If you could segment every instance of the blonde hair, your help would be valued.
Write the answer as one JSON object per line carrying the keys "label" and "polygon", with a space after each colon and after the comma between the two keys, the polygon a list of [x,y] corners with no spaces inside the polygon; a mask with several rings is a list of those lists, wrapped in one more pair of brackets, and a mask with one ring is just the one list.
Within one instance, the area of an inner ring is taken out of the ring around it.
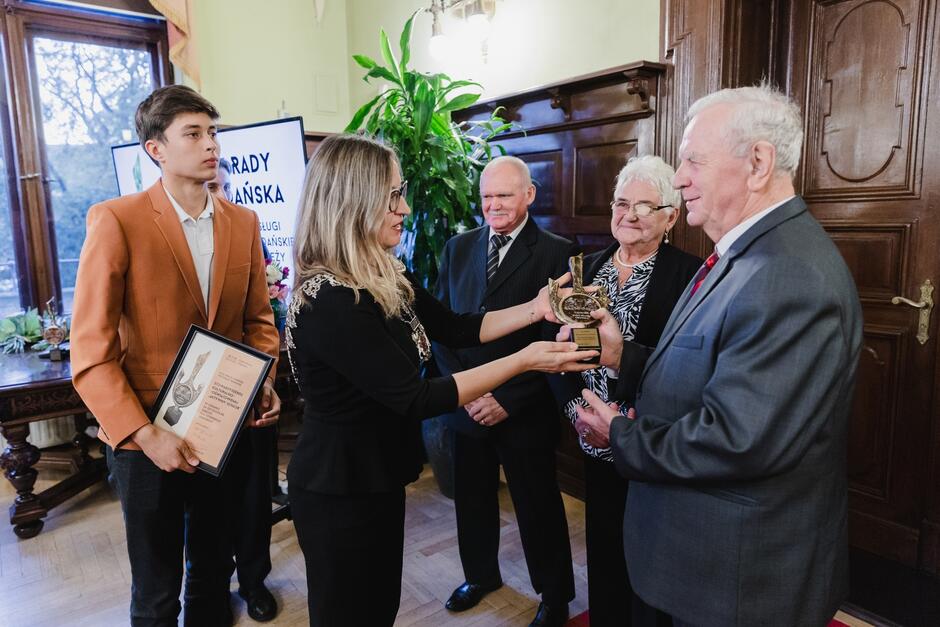
{"label": "blonde hair", "polygon": [[328,138],[321,143],[308,163],[297,217],[294,247],[295,278],[294,293],[301,294],[300,285],[317,274],[328,273],[355,290],[358,303],[359,289],[368,290],[388,318],[401,313],[403,305],[412,303],[415,292],[403,272],[402,264],[380,243],[379,234],[388,211],[390,190],[394,170],[399,163],[393,150],[373,139],[356,135],[336,135]]}

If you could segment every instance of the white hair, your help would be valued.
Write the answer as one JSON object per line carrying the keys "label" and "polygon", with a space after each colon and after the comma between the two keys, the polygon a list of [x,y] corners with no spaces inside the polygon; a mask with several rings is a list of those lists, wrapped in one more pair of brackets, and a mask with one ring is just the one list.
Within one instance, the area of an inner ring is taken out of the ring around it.
{"label": "white hair", "polygon": [[495,158],[488,162],[483,171],[484,173],[492,168],[502,164],[511,165],[517,172],[522,182],[524,188],[532,184],[531,175],[527,164],[521,159],[515,156],[509,155],[504,155]]}
{"label": "white hair", "polygon": [[662,204],[670,205],[669,214],[682,204],[680,192],[673,187],[672,181],[676,171],[660,157],[648,155],[630,158],[618,174],[614,190],[615,195],[621,187],[635,181],[646,183],[652,186],[660,195]]}
{"label": "white hair", "polygon": [[784,94],[765,83],[755,86],[723,89],[700,98],[691,105],[686,117],[687,123],[704,110],[716,105],[727,104],[733,107],[728,128],[729,140],[733,153],[739,157],[745,156],[750,148],[758,141],[766,141],[775,147],[776,153],[775,170],[794,177],[799,163],[803,138],[802,118],[798,107]]}

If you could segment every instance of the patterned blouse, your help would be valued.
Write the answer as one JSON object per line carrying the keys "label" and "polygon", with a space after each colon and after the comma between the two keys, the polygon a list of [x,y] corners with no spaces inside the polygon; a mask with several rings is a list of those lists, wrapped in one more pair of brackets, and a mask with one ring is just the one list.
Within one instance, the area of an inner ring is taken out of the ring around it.
{"label": "patterned blouse", "polygon": [[[611,302],[607,308],[619,323],[624,340],[634,340],[637,325],[658,253],[633,267],[633,272],[621,288],[619,284],[619,272],[613,261],[613,255],[601,268],[590,284],[606,286]],[[582,372],[581,376],[585,386],[607,402],[609,400],[606,369],[602,367]],[[579,443],[585,453],[597,458],[612,462],[613,458],[610,448],[596,448],[589,444],[579,434]],[[577,418],[576,405],[588,406],[585,400],[579,397],[570,401],[564,408],[565,413],[573,425]]]}
{"label": "patterned blouse", "polygon": [[[321,272],[307,279],[293,295],[288,309],[286,322],[285,337],[291,369],[295,380],[299,385],[301,381],[299,373],[294,364],[293,353],[296,348],[293,338],[293,330],[297,327],[296,319],[305,302],[303,296],[308,297],[310,302],[315,301],[321,288],[325,284],[337,287],[345,287],[355,290],[355,288],[341,281],[331,273]],[[417,349],[420,362],[425,363],[431,359],[431,346],[424,327],[418,318],[411,303],[403,302],[397,318],[409,327],[412,339]],[[399,260],[395,260],[398,271],[404,273],[406,267]]]}

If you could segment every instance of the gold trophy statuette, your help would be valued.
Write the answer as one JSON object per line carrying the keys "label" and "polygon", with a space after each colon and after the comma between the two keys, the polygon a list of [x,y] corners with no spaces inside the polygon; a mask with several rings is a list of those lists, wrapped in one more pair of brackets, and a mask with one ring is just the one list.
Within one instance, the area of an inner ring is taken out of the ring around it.
{"label": "gold trophy statuette", "polygon": [[205,385],[194,386],[193,382],[211,353],[207,352],[198,356],[191,373],[186,381],[181,381],[185,373],[181,367],[178,372],[171,391],[175,405],[171,405],[167,410],[163,419],[170,425],[176,425],[182,415],[181,409],[193,404],[197,400]]}
{"label": "gold trophy statuette", "polygon": [[[572,278],[572,286],[569,294],[562,296],[559,284],[554,279],[549,279],[549,301],[555,316],[563,323],[575,326],[571,330],[570,340],[578,344],[579,350],[594,350],[600,353],[601,345],[598,329],[594,328],[600,323],[590,316],[590,312],[608,306],[609,300],[605,287],[601,286],[594,292],[586,292],[583,283],[583,253],[569,258],[569,266]],[[591,363],[599,363],[599,355],[587,361]]]}

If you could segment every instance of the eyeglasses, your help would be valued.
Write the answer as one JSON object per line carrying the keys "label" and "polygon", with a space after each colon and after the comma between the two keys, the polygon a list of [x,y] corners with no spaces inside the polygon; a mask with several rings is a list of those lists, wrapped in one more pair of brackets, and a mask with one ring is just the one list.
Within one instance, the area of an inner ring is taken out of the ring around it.
{"label": "eyeglasses", "polygon": [[617,213],[624,214],[628,213],[632,207],[635,214],[639,217],[646,217],[659,210],[673,207],[670,205],[661,205],[657,206],[647,201],[640,201],[632,205],[628,202],[620,200],[610,202],[611,209]]}
{"label": "eyeglasses", "polygon": [[402,198],[406,197],[408,184],[408,180],[403,180],[399,188],[392,190],[390,194],[388,212],[393,213],[397,212]]}

